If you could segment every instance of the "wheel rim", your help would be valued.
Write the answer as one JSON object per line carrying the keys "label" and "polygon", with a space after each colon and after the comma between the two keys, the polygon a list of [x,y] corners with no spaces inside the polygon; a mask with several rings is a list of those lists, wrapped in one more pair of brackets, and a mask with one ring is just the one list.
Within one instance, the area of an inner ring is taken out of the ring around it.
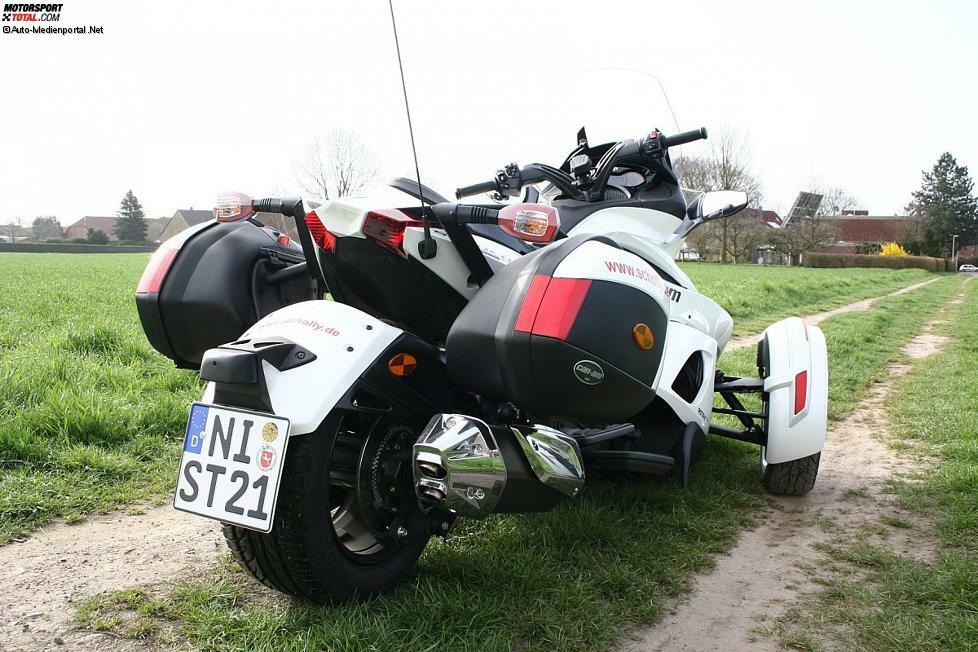
{"label": "wheel rim", "polygon": [[[396,553],[397,549],[408,540],[406,536],[398,536],[398,530],[409,531],[403,525],[418,508],[410,481],[411,467],[408,457],[416,434],[409,426],[392,423],[382,417],[371,417],[352,413],[343,417],[336,431],[330,456],[327,493],[330,523],[342,551],[359,563],[378,563]],[[390,463],[395,455],[401,464]]]}

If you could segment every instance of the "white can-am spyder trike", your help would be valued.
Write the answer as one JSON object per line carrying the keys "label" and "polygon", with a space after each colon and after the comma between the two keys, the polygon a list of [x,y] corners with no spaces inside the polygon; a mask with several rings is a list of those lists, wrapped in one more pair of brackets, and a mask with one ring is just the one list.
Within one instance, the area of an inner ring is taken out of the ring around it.
{"label": "white can-am spyder trike", "polygon": [[[559,168],[540,164],[505,167],[491,181],[458,190],[458,197],[491,192],[497,203],[453,204],[429,188],[403,178],[392,181],[403,207],[385,208],[367,200],[343,199],[305,206],[300,199],[252,199],[233,193],[219,198],[215,220],[192,228],[160,245],[135,295],[143,328],[154,347],[183,367],[199,368],[207,390],[190,412],[174,501],[175,508],[220,520],[229,546],[243,567],[258,580],[285,593],[316,601],[371,596],[392,587],[413,566],[432,534],[447,534],[458,517],[483,518],[496,513],[545,511],[579,493],[590,475],[678,471],[683,484],[709,433],[759,445],[762,482],[771,493],[799,495],[813,488],[826,431],[827,363],[824,334],[794,317],[768,326],[758,344],[758,378],[733,378],[717,370],[717,360],[733,332],[729,313],[698,291],[674,261],[686,235],[700,223],[742,211],[748,199],[740,192],[706,193],[687,206],[671,163],[669,148],[707,136],[703,130],[590,146],[582,129],[577,146]],[[300,242],[261,223],[274,213],[294,218]],[[716,413],[736,416],[741,429],[712,423]],[[738,398],[743,392],[760,395],[751,411]],[[716,393],[728,407],[713,407]]]}

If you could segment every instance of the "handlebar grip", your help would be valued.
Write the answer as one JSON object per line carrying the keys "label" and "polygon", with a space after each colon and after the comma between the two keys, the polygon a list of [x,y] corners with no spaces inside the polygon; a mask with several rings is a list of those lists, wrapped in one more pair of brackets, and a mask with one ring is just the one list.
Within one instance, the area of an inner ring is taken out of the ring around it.
{"label": "handlebar grip", "polygon": [[461,187],[456,190],[456,198],[462,199],[462,197],[498,191],[498,183],[494,180],[475,184],[472,185]]}
{"label": "handlebar grip", "polygon": [[482,206],[444,203],[431,205],[432,214],[443,224],[497,224],[499,211],[500,210]]}
{"label": "handlebar grip", "polygon": [[680,145],[702,139],[706,139],[708,136],[707,129],[704,127],[699,129],[680,133],[670,136],[661,136],[662,145],[668,148],[673,146]]}

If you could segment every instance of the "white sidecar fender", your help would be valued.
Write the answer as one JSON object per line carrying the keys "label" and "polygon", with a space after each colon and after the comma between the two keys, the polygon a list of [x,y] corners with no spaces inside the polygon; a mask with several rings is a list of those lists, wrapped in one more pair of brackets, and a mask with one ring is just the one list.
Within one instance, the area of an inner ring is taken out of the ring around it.
{"label": "white sidecar fender", "polygon": [[[255,339],[283,337],[304,347],[316,355],[316,360],[286,371],[280,371],[266,361],[262,362],[270,403],[275,414],[291,420],[290,435],[313,432],[347,391],[378,357],[403,331],[347,305],[325,300],[315,300],[293,304],[270,314],[251,327],[242,337]],[[214,394],[213,383],[208,383],[203,400],[212,403]]]}
{"label": "white sidecar fender", "polygon": [[815,326],[806,326],[800,318],[792,317],[775,323],[765,330],[762,340],[767,341],[769,362],[768,375],[764,380],[764,390],[769,396],[765,461],[770,464],[781,463],[805,457],[820,452],[825,442],[827,426],[827,409],[828,365],[825,339],[821,329]]}

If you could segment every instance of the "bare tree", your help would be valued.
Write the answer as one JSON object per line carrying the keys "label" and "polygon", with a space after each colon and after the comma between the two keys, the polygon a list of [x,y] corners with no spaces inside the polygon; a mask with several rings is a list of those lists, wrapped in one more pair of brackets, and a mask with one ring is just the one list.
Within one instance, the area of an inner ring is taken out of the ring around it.
{"label": "bare tree", "polygon": [[294,164],[293,168],[296,179],[303,190],[320,198],[339,197],[347,196],[366,187],[378,174],[376,158],[373,152],[361,142],[353,131],[345,129],[333,129],[315,138],[306,149],[301,159]]}
{"label": "bare tree", "polygon": [[[711,145],[709,153],[703,157],[685,156],[680,166],[679,175],[681,184],[684,188],[706,192],[724,190],[738,190],[748,193],[749,206],[760,207],[763,196],[762,185],[750,169],[750,152],[745,140],[736,130],[727,129],[710,140]],[[730,255],[735,259],[744,255],[748,244],[756,245],[763,235],[763,226],[754,218],[741,214],[716,220],[700,228],[717,238],[722,261],[726,262]],[[731,251],[731,236],[737,243],[736,252]]]}

